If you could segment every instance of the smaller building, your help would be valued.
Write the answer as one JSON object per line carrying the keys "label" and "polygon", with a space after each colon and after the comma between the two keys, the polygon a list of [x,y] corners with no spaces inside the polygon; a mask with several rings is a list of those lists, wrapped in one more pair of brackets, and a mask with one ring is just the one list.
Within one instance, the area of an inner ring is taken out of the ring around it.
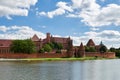
{"label": "smaller building", "polygon": [[75,47],[74,51],[75,49],[75,57],[100,57],[111,58],[115,58],[115,53],[113,52],[109,52],[108,53],[107,48],[102,42],[98,45],[96,45],[92,39],[90,39],[87,44],[83,46],[83,43],[79,44],[81,45],[77,47]]}

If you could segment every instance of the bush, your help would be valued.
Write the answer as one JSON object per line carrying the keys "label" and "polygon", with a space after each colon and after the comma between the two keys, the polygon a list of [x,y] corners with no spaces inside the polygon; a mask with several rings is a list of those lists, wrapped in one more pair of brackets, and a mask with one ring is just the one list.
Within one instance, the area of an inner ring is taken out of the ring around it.
{"label": "bush", "polygon": [[96,51],[95,47],[89,47],[85,46],[85,51],[88,52],[96,52]]}
{"label": "bush", "polygon": [[39,51],[39,53],[44,53],[45,52],[44,48],[41,48]]}
{"label": "bush", "polygon": [[56,53],[61,53],[61,50],[57,50]]}
{"label": "bush", "polygon": [[102,45],[99,50],[101,51],[99,52],[105,53],[103,52],[107,52],[107,47],[103,45]]}
{"label": "bush", "polygon": [[48,44],[46,44],[43,46],[44,50],[44,51],[48,52],[52,51],[52,49],[50,45]]}

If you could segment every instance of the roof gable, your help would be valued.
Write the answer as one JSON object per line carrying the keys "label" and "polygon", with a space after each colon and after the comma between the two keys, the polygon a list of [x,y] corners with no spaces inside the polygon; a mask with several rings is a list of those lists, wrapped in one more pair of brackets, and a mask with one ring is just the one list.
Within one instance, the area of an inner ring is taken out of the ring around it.
{"label": "roof gable", "polygon": [[36,34],[30,39],[33,41],[39,41],[39,39],[37,35]]}
{"label": "roof gable", "polygon": [[92,39],[90,39],[87,44],[87,46],[95,46],[95,44]]}

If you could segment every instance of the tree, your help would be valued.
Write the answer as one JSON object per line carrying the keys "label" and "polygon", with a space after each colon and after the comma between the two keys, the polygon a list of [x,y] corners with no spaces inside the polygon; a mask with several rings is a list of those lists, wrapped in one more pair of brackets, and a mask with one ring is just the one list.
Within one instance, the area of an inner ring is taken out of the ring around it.
{"label": "tree", "polygon": [[103,52],[107,52],[107,47],[103,45],[102,45],[99,50],[101,51],[99,52],[105,53]]}
{"label": "tree", "polygon": [[57,49],[59,50],[63,49],[63,45],[61,43],[57,43]]}
{"label": "tree", "polygon": [[89,47],[89,52],[96,52],[96,51],[95,47]]}
{"label": "tree", "polygon": [[47,43],[53,48],[51,49],[56,49],[60,50],[63,49],[63,45],[60,43],[53,42],[51,43]]}
{"label": "tree", "polygon": [[111,52],[115,52],[117,50],[113,47],[111,47],[110,50]]}
{"label": "tree", "polygon": [[44,53],[45,52],[44,48],[41,48],[39,51],[39,53]]}
{"label": "tree", "polygon": [[43,46],[44,50],[44,51],[48,52],[52,51],[52,49],[50,45],[48,44],[46,44]]}
{"label": "tree", "polygon": [[85,46],[85,51],[88,52],[96,52],[96,51],[95,47],[91,47]]}
{"label": "tree", "polygon": [[33,41],[29,39],[25,39],[27,40],[14,40],[11,45],[11,49],[10,50],[15,53],[28,53],[29,54],[35,52],[35,46]]}

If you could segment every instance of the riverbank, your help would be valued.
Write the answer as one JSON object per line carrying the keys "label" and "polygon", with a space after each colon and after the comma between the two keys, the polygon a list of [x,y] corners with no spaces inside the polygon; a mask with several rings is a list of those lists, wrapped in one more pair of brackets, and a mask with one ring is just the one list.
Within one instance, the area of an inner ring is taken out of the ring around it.
{"label": "riverbank", "polygon": [[85,57],[83,58],[31,58],[17,59],[5,59],[1,58],[0,61],[78,61],[91,60],[104,60],[109,58],[104,58],[96,57],[98,58],[94,57]]}

